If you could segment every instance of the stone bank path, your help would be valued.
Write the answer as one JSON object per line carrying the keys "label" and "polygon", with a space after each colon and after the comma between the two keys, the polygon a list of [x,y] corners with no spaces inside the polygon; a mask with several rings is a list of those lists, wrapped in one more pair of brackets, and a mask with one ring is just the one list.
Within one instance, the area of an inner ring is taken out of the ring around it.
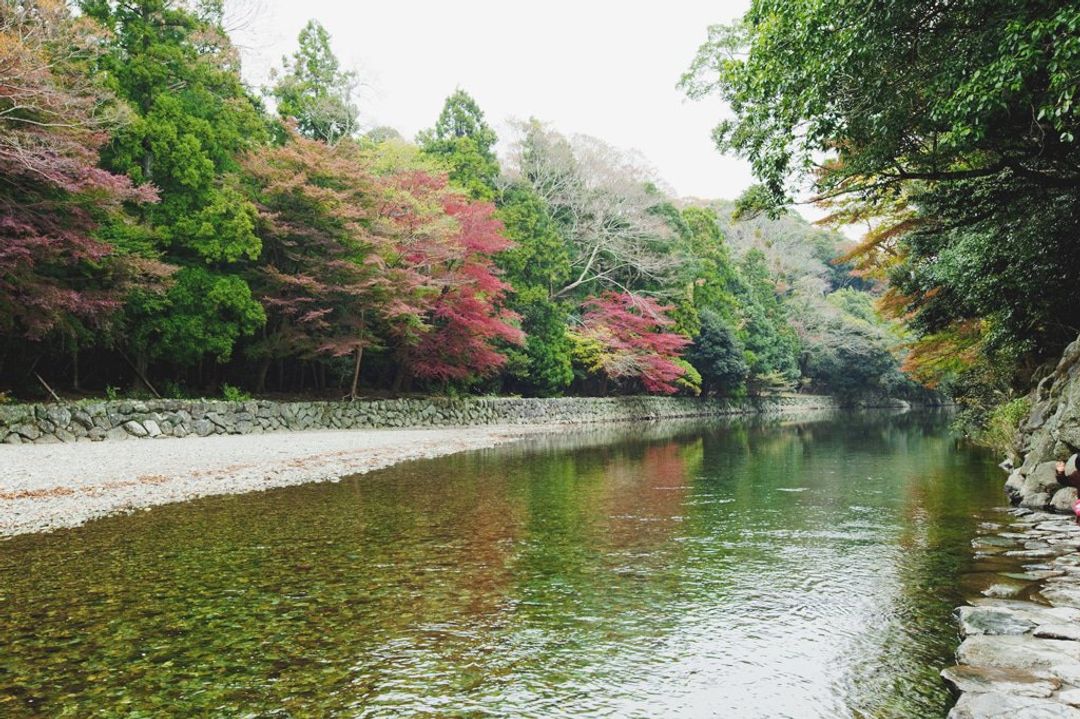
{"label": "stone bank path", "polygon": [[1080,526],[1073,517],[1021,509],[1011,510],[1012,521],[1003,525],[986,525],[986,533],[972,541],[978,561],[985,564],[1022,564],[1021,570],[999,572],[1001,579],[983,590],[984,596],[957,610],[963,642],[957,651],[957,665],[944,670],[941,675],[949,685],[962,694],[948,719],[1080,719]]}
{"label": "stone bank path", "polygon": [[76,526],[102,516],[211,495],[242,493],[311,482],[332,480],[377,469],[408,460],[430,458],[463,451],[491,447],[533,435],[566,431],[558,425],[526,425],[428,429],[331,430],[92,443],[0,445],[0,537]]}

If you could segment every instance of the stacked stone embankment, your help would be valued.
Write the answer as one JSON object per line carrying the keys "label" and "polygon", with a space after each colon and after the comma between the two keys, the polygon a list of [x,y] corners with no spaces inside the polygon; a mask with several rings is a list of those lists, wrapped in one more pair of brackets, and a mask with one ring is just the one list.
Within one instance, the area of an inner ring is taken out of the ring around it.
{"label": "stacked stone embankment", "polygon": [[114,440],[122,439],[254,434],[268,432],[305,430],[543,424],[560,424],[771,413],[837,409],[836,401],[826,396],[785,395],[741,401],[670,397],[564,398],[542,399],[524,398],[402,399],[343,402],[281,402],[258,400],[239,402],[204,400],[130,400],[0,406],[0,442],[11,444]]}

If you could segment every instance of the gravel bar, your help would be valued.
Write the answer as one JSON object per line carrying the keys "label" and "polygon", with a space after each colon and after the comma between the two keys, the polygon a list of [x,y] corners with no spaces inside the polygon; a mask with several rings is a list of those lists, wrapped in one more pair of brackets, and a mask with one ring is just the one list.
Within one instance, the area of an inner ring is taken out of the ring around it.
{"label": "gravel bar", "polygon": [[431,458],[473,449],[487,448],[537,434],[566,430],[551,426],[494,426],[434,429],[338,430],[116,442],[28,445],[0,445],[0,537],[76,526],[102,516],[213,495],[242,493],[311,482],[329,481],[415,459]]}

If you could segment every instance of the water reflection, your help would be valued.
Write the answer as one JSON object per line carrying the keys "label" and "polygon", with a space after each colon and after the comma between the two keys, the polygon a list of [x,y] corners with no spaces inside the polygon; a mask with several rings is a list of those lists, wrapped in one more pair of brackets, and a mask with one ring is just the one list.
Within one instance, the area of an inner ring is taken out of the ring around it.
{"label": "water reflection", "polygon": [[668,423],[542,439],[523,445],[410,464],[337,484],[297,487],[241,497],[221,497],[103,521],[72,531],[0,542],[0,715],[16,717],[206,716],[211,717],[654,717],[652,716],[941,718],[950,700],[936,675],[956,644],[949,612],[960,600],[957,577],[969,563],[975,527],[1000,501],[999,477],[990,458],[961,448],[946,434],[946,418],[907,415],[779,424]]}

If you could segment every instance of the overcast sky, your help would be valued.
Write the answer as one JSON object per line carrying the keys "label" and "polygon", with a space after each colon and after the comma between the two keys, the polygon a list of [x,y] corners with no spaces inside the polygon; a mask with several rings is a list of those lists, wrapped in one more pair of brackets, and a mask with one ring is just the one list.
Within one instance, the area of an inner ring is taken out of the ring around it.
{"label": "overcast sky", "polygon": [[535,117],[553,124],[560,132],[591,134],[620,147],[641,151],[678,195],[708,198],[735,198],[752,180],[746,162],[719,154],[709,135],[725,108],[719,100],[689,101],[674,87],[705,36],[708,24],[728,21],[742,14],[750,0],[698,2],[683,0],[644,4],[598,0],[553,0],[528,4],[491,0],[460,0],[456,2],[309,0],[257,0],[257,16],[235,38],[243,50],[245,75],[255,86],[265,83],[268,70],[295,49],[297,34],[309,18],[319,19],[332,35],[333,48],[345,66],[357,69],[365,86],[362,110],[365,124],[393,126],[409,139],[435,121],[446,96],[459,86],[474,96],[491,124],[500,130],[507,119]]}

